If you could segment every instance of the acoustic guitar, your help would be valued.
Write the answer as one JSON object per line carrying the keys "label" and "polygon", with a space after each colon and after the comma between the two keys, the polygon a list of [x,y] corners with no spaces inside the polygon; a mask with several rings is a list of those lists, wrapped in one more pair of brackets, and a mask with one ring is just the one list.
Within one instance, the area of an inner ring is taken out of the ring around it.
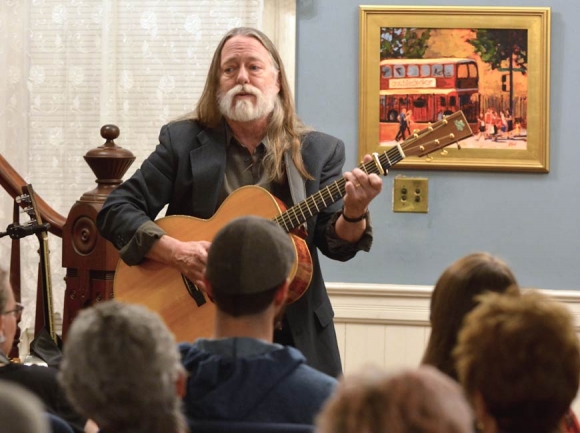
{"label": "acoustic guitar", "polygon": [[43,326],[30,344],[30,350],[32,354],[37,356],[43,360],[51,367],[58,367],[62,356],[61,350],[62,346],[62,341],[60,337],[56,332],[54,322],[53,295],[51,277],[48,238],[48,231],[50,224],[43,222],[32,185],[29,184],[22,187],[23,194],[16,198],[17,202],[24,204],[24,211],[30,216],[30,223],[27,230],[31,233],[35,233],[39,241],[39,253],[40,257],[39,274],[39,279],[42,290],[42,312]]}
{"label": "acoustic guitar", "polygon": [[[342,198],[346,193],[345,189],[346,179],[342,178],[286,210],[282,202],[260,187],[254,186],[243,187],[230,194],[212,218],[206,220],[188,216],[167,216],[155,221],[168,235],[182,241],[211,241],[217,232],[231,220],[246,215],[255,215],[271,219],[280,225],[291,236],[296,252],[296,260],[291,273],[292,280],[288,303],[296,301],[308,288],[312,272],[312,261],[304,238],[305,234],[300,228],[302,224]],[[142,263],[136,266],[129,266],[119,259],[114,279],[114,297],[120,301],[143,305],[160,314],[178,341],[192,341],[198,338],[211,336],[215,311],[213,303],[197,287],[174,268],[146,258]],[[471,129],[462,112],[458,111],[414,134],[382,154],[373,154],[373,160],[358,167],[369,174],[373,173],[386,175],[389,168],[408,156],[423,156],[473,135]],[[257,264],[256,271],[260,271]]]}
{"label": "acoustic guitar", "polygon": [[57,336],[54,325],[54,320],[52,294],[52,286],[50,270],[50,264],[48,240],[47,232],[50,225],[43,222],[37,205],[34,191],[32,185],[29,184],[22,187],[23,195],[16,197],[16,201],[22,204],[24,211],[30,216],[30,232],[35,233],[39,241],[40,268],[39,266],[43,301],[42,308],[43,327],[48,333],[56,345],[57,342]]}

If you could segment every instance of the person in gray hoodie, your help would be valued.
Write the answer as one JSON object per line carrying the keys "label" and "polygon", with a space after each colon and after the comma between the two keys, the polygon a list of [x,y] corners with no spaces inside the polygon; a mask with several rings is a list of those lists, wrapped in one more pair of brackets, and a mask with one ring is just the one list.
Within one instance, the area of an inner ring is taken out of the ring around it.
{"label": "person in gray hoodie", "polygon": [[232,220],[217,233],[208,252],[205,280],[207,292],[216,304],[214,338],[180,344],[183,364],[189,374],[184,401],[184,408],[189,421],[204,420],[313,424],[315,417],[336,386],[335,379],[308,366],[304,357],[296,348],[273,343],[274,328],[282,315],[286,300],[291,273],[296,257],[294,245],[289,235],[275,222],[259,217],[247,216]]}

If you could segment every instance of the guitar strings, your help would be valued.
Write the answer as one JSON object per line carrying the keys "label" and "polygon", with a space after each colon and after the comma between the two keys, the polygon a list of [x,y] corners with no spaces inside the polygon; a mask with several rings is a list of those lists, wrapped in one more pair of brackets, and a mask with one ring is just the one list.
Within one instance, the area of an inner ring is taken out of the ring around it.
{"label": "guitar strings", "polygon": [[[288,232],[299,226],[309,218],[315,215],[337,201],[345,195],[345,186],[347,181],[344,177],[325,187],[325,188],[292,207],[274,219],[281,226]],[[387,169],[404,158],[398,148],[394,147],[379,156],[379,160],[384,169]],[[378,174],[381,172],[374,161],[370,161],[358,167],[368,174],[374,173]]]}

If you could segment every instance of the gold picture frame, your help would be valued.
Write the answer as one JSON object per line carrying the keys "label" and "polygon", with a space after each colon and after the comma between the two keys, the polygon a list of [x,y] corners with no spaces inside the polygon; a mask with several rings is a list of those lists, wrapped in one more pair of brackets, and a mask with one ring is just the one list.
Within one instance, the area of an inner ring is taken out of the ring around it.
{"label": "gold picture frame", "polygon": [[[412,123],[413,129],[423,129],[430,122],[441,118],[443,106],[452,113],[454,107],[468,113],[474,136],[459,146],[454,145],[425,157],[409,157],[398,163],[397,168],[423,169],[534,172],[549,172],[550,36],[551,14],[550,7],[460,7],[360,6],[359,158],[371,152],[384,152],[395,145],[392,123],[397,130],[403,105],[415,109],[420,117]],[[522,50],[512,51],[502,62],[491,55],[500,50],[499,42],[490,51],[488,42],[498,38],[520,38]],[[440,88],[440,82],[428,74],[441,74],[444,68],[446,77],[465,77],[453,80],[452,88]],[[463,66],[434,65],[432,61],[447,61],[446,57],[454,57],[454,63],[465,62]],[[420,59],[412,68],[402,57]],[[438,118],[432,119],[436,108]],[[490,110],[494,117],[486,117]]]}

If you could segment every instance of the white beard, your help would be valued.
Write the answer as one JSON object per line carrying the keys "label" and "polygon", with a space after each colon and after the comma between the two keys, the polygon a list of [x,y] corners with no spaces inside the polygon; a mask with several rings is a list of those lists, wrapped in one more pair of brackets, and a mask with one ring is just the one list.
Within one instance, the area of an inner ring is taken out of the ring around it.
{"label": "white beard", "polygon": [[[224,94],[220,91],[218,95],[218,102],[221,114],[229,119],[240,122],[250,122],[264,117],[270,114],[274,109],[277,93],[273,92],[264,93],[257,88],[249,84],[237,85]],[[233,102],[236,95],[242,93],[251,94],[256,97],[256,103],[245,99],[236,101],[234,106]]]}

